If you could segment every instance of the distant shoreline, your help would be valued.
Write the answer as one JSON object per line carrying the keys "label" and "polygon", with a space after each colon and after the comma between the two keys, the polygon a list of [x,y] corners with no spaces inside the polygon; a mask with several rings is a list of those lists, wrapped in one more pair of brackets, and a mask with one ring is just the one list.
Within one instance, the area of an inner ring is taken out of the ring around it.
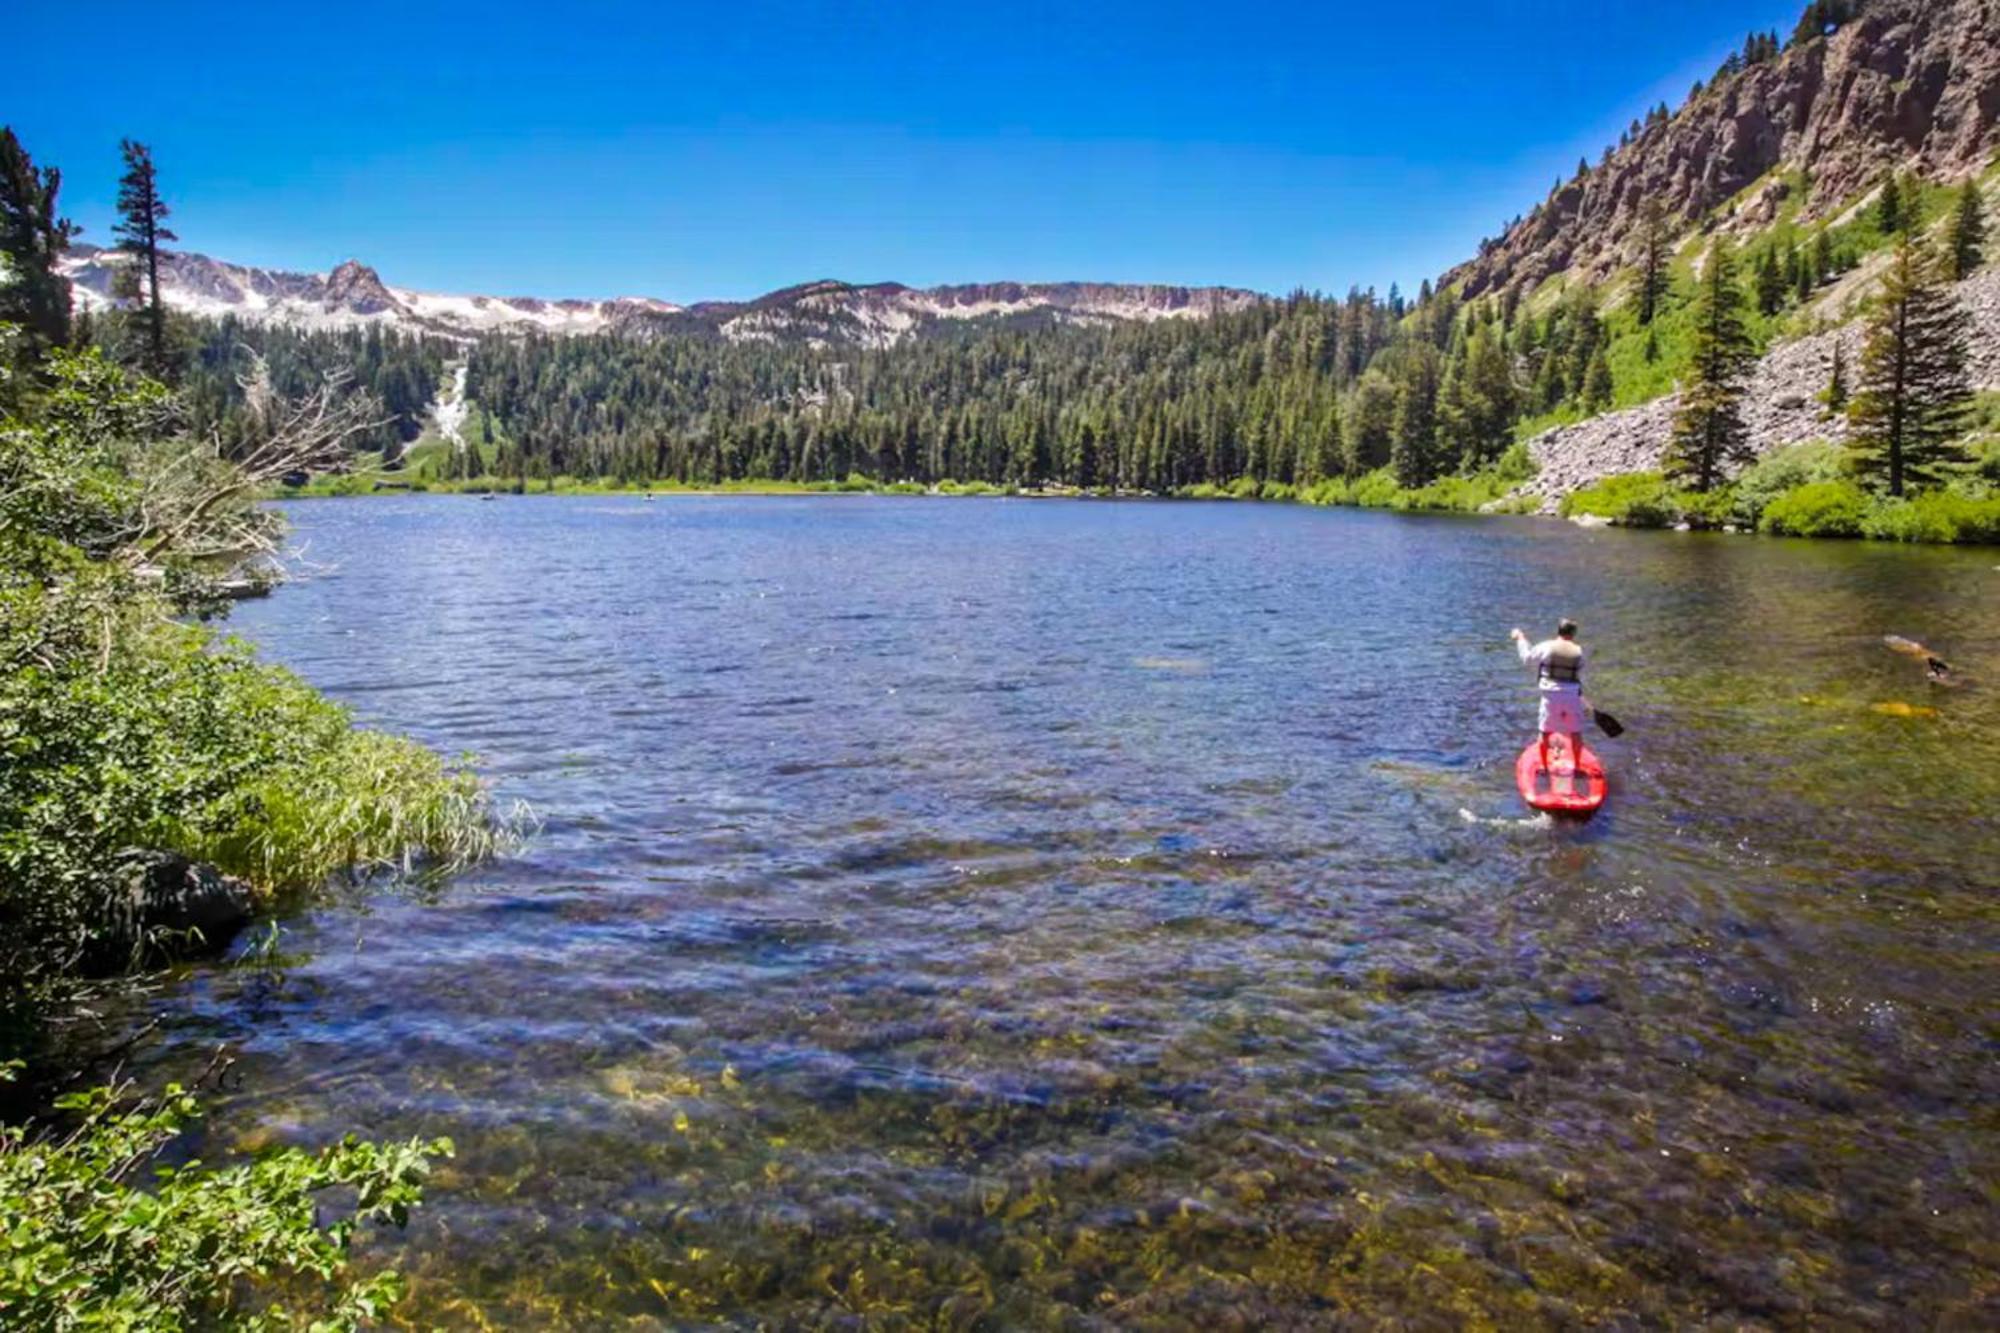
{"label": "distant shoreline", "polygon": [[1427,493],[1397,489],[1383,498],[1317,499],[1286,486],[1280,494],[1238,494],[1222,488],[1194,487],[1175,492],[1122,491],[1060,487],[1011,488],[985,483],[942,483],[936,487],[913,483],[800,483],[747,481],[720,487],[595,485],[559,479],[555,486],[527,485],[520,489],[472,483],[428,483],[417,486],[343,490],[302,488],[280,491],[266,498],[277,501],[342,499],[434,495],[487,499],[543,497],[642,499],[863,497],[870,496],[929,498],[1004,498],[1036,500],[1264,503],[1440,516],[1480,517],[1513,516],[1568,522],[1585,529],[1610,527],[1735,535],[1865,541],[1893,545],[2000,547],[2000,542],[1927,540],[1921,536],[1879,536],[1858,530],[1765,532],[1749,526],[1647,521],[1605,515],[1585,505],[1572,513],[1552,513],[1507,502],[1511,496],[1481,505],[1423,502]]}

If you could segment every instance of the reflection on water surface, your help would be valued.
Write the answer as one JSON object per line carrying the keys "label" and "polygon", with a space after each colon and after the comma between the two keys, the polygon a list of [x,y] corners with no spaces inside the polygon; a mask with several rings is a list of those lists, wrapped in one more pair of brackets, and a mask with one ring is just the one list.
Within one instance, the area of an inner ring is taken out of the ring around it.
{"label": "reflection on water surface", "polygon": [[[308,959],[279,987],[249,972],[199,971],[171,996],[150,1075],[180,1073],[221,1037],[241,1048],[243,1086],[215,1106],[203,1152],[345,1134],[451,1134],[460,1148],[407,1237],[374,1246],[414,1274],[413,1322],[585,1327],[873,1321],[880,1326],[1308,1326],[1336,1320],[1973,1322],[1994,1298],[1995,876],[2000,856],[2000,556],[1253,507],[888,499],[470,500],[440,497],[297,506],[298,533],[328,572],[239,612],[236,628],[377,722],[480,757],[504,797],[528,799],[546,822],[531,845],[437,896],[329,907],[286,923],[285,947]],[[1601,748],[1614,782],[1608,810],[1585,828],[1525,822],[1510,777],[1534,704],[1504,631],[1579,616],[1599,697],[1631,730]],[[1974,683],[1935,691],[1882,634],[1929,642]]]}

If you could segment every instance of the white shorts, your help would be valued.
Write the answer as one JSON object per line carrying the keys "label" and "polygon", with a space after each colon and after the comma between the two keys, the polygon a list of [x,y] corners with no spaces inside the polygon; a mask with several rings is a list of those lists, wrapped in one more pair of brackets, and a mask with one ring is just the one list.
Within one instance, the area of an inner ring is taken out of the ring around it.
{"label": "white shorts", "polygon": [[1544,690],[1540,695],[1539,729],[1545,733],[1580,734],[1584,729],[1585,716],[1581,695],[1577,692]]}

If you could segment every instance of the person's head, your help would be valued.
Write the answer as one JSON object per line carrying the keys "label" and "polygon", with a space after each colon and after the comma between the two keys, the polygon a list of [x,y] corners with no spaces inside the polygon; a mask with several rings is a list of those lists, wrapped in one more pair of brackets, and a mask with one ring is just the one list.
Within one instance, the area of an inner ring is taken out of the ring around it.
{"label": "person's head", "polygon": [[1578,624],[1572,619],[1565,617],[1560,619],[1557,628],[1557,633],[1561,638],[1573,640],[1578,632]]}

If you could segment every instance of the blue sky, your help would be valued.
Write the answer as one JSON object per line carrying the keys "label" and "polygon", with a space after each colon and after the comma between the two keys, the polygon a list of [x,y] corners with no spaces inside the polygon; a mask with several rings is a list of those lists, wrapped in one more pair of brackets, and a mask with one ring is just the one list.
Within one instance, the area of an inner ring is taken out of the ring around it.
{"label": "blue sky", "polygon": [[28,59],[12,62],[0,110],[38,159],[64,168],[66,210],[105,245],[121,135],[152,144],[183,247],[245,262],[317,271],[358,256],[398,286],[504,294],[737,298],[816,277],[910,282],[1076,279],[1234,284],[1270,291],[1416,283],[1459,260],[1657,100],[1676,104],[1752,27],[1789,31],[1803,0],[1434,0],[1430,3],[1158,4],[518,4],[30,6],[8,20]]}

